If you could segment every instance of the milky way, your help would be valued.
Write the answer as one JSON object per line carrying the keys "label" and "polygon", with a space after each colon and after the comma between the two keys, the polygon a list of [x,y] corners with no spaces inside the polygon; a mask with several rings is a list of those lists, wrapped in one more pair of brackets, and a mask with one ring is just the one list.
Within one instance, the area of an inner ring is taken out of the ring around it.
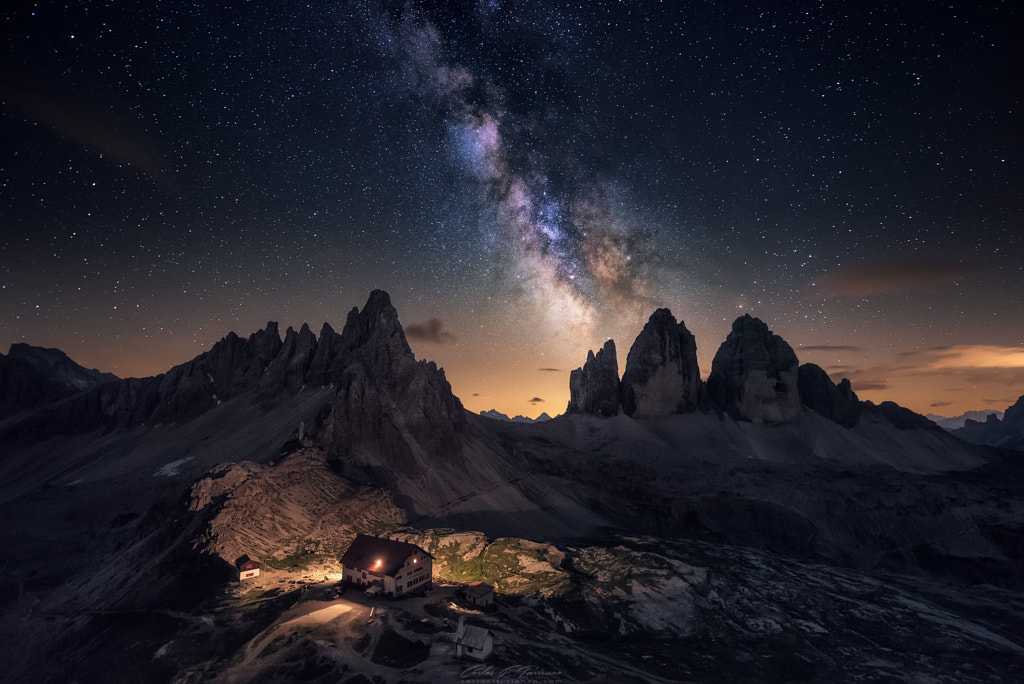
{"label": "milky way", "polygon": [[436,26],[420,11],[407,7],[398,18],[377,17],[373,29],[384,54],[398,63],[400,77],[412,83],[423,108],[442,117],[450,160],[459,166],[481,200],[480,237],[491,246],[501,274],[496,286],[512,294],[529,315],[546,321],[549,333],[591,336],[598,318],[604,321],[656,301],[651,292],[654,229],[643,225],[614,191],[588,178],[587,170],[579,160],[568,169],[557,169],[560,176],[571,180],[555,184],[543,154],[523,154],[521,132],[542,125],[537,115],[510,112],[504,88],[451,58]]}

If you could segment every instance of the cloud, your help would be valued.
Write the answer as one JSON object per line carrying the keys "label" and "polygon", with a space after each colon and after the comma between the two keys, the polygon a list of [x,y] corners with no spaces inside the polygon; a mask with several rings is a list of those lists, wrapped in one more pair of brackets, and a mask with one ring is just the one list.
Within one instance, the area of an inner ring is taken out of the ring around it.
{"label": "cloud", "polygon": [[823,276],[818,283],[824,292],[833,296],[857,298],[886,293],[922,290],[951,283],[981,269],[981,266],[953,259],[937,257],[923,257],[915,255],[904,255],[862,264],[837,267]]}
{"label": "cloud", "polygon": [[561,370],[556,368],[551,368],[544,367],[537,369],[541,372],[562,372]]}
{"label": "cloud", "polygon": [[[997,369],[1024,368],[1024,347],[1009,347],[993,345],[952,345],[931,348],[920,353],[923,362],[927,368],[932,370],[949,369]],[[913,352],[904,354],[912,355]]]}
{"label": "cloud", "polygon": [[[904,385],[908,379],[942,377],[948,382],[957,382],[956,388],[948,391],[962,391],[963,387],[995,386],[1004,387],[1014,387],[1024,385],[1024,347],[1010,347],[994,345],[944,345],[922,350],[914,350],[898,353],[899,362],[863,368],[832,366],[827,368],[834,381],[841,375],[848,378],[855,392],[875,391],[888,389],[897,384]],[[939,401],[933,407],[944,406],[948,403]],[[1005,400],[997,400],[991,403],[1004,403]]]}
{"label": "cloud", "polygon": [[884,382],[876,382],[860,380],[855,382],[851,379],[851,387],[855,392],[878,391],[889,389],[890,385]]}
{"label": "cloud", "polygon": [[442,330],[443,324],[441,320],[436,318],[432,318],[425,323],[417,323],[411,324],[405,328],[407,338],[424,342],[438,344],[454,344],[457,339],[455,335]]}
{"label": "cloud", "polygon": [[534,404],[541,403],[545,401],[543,398],[538,397],[534,397],[529,400],[529,403]]}
{"label": "cloud", "polygon": [[841,352],[860,352],[864,349],[858,346],[846,345],[808,345],[798,347],[798,351],[812,351]]}
{"label": "cloud", "polygon": [[932,408],[938,408],[951,405],[951,402],[943,401],[937,401],[930,404],[931,409]]}

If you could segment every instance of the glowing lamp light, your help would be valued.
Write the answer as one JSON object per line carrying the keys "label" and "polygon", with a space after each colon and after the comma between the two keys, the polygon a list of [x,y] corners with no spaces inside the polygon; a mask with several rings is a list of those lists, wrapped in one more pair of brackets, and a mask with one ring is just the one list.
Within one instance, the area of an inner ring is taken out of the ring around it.
{"label": "glowing lamp light", "polygon": [[413,561],[414,564],[418,562],[418,559],[414,558]]}
{"label": "glowing lamp light", "polygon": [[382,560],[381,559],[377,559],[374,566],[375,568],[379,568],[382,564]]}

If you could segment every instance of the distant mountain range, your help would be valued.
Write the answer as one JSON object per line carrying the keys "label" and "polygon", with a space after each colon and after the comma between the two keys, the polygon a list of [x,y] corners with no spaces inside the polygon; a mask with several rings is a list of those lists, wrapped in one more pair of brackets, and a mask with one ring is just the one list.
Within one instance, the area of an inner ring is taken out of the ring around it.
{"label": "distant mountain range", "polygon": [[522,415],[518,415],[514,417],[510,417],[496,410],[491,410],[481,411],[480,415],[485,417],[508,422],[529,424],[534,423],[541,423],[553,419],[545,412],[534,418],[530,418]]}
{"label": "distant mountain range", "polygon": [[987,419],[989,415],[994,415],[1001,421],[1004,415],[1003,411],[993,410],[986,410],[968,411],[956,417],[946,417],[934,414],[926,414],[925,417],[934,422],[941,427],[947,430],[954,430],[964,427],[966,421],[971,420],[983,422]]}

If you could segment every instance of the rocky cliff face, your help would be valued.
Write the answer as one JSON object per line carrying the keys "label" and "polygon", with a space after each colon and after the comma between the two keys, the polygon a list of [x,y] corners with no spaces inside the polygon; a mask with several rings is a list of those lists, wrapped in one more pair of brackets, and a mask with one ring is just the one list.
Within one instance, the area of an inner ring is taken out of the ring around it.
{"label": "rocky cliff face", "polygon": [[753,422],[774,424],[787,422],[796,418],[801,410],[798,386],[798,360],[791,347],[781,337],[774,335],[761,320],[745,315],[736,319],[729,334],[714,357],[707,387],[712,400],[723,410],[735,418]]}
{"label": "rocky cliff face", "polygon": [[443,371],[432,362],[417,361],[408,345],[396,312],[386,292],[373,291],[362,311],[353,308],[337,345],[337,355],[344,357],[344,365],[337,379],[337,392],[327,424],[327,447],[330,457],[342,462],[369,463],[387,462],[393,471],[405,477],[421,476],[435,459],[452,459],[467,422],[462,405],[453,394]]}
{"label": "rocky cliff face", "polygon": [[573,370],[570,374],[570,400],[565,413],[581,413],[608,417],[619,414],[619,376],[614,341],[609,339],[596,355],[591,349],[584,367]]}
{"label": "rocky cliff face", "polygon": [[701,384],[694,337],[682,322],[677,323],[670,310],[662,307],[654,312],[630,349],[621,382],[620,397],[623,412],[630,416],[664,416],[696,410],[698,406]]}
{"label": "rocky cliff face", "polygon": [[265,369],[260,380],[260,397],[273,397],[279,395],[283,389],[291,394],[298,393],[306,383],[313,357],[317,349],[317,339],[305,322],[297,334],[291,326],[286,331],[284,341],[274,358]]}
{"label": "rocky cliff face", "polygon": [[798,373],[798,385],[800,399],[803,405],[825,417],[847,428],[853,427],[859,422],[862,408],[857,396],[853,391],[848,379],[843,379],[838,386],[833,383],[827,373],[817,365],[809,363],[800,366]]}

